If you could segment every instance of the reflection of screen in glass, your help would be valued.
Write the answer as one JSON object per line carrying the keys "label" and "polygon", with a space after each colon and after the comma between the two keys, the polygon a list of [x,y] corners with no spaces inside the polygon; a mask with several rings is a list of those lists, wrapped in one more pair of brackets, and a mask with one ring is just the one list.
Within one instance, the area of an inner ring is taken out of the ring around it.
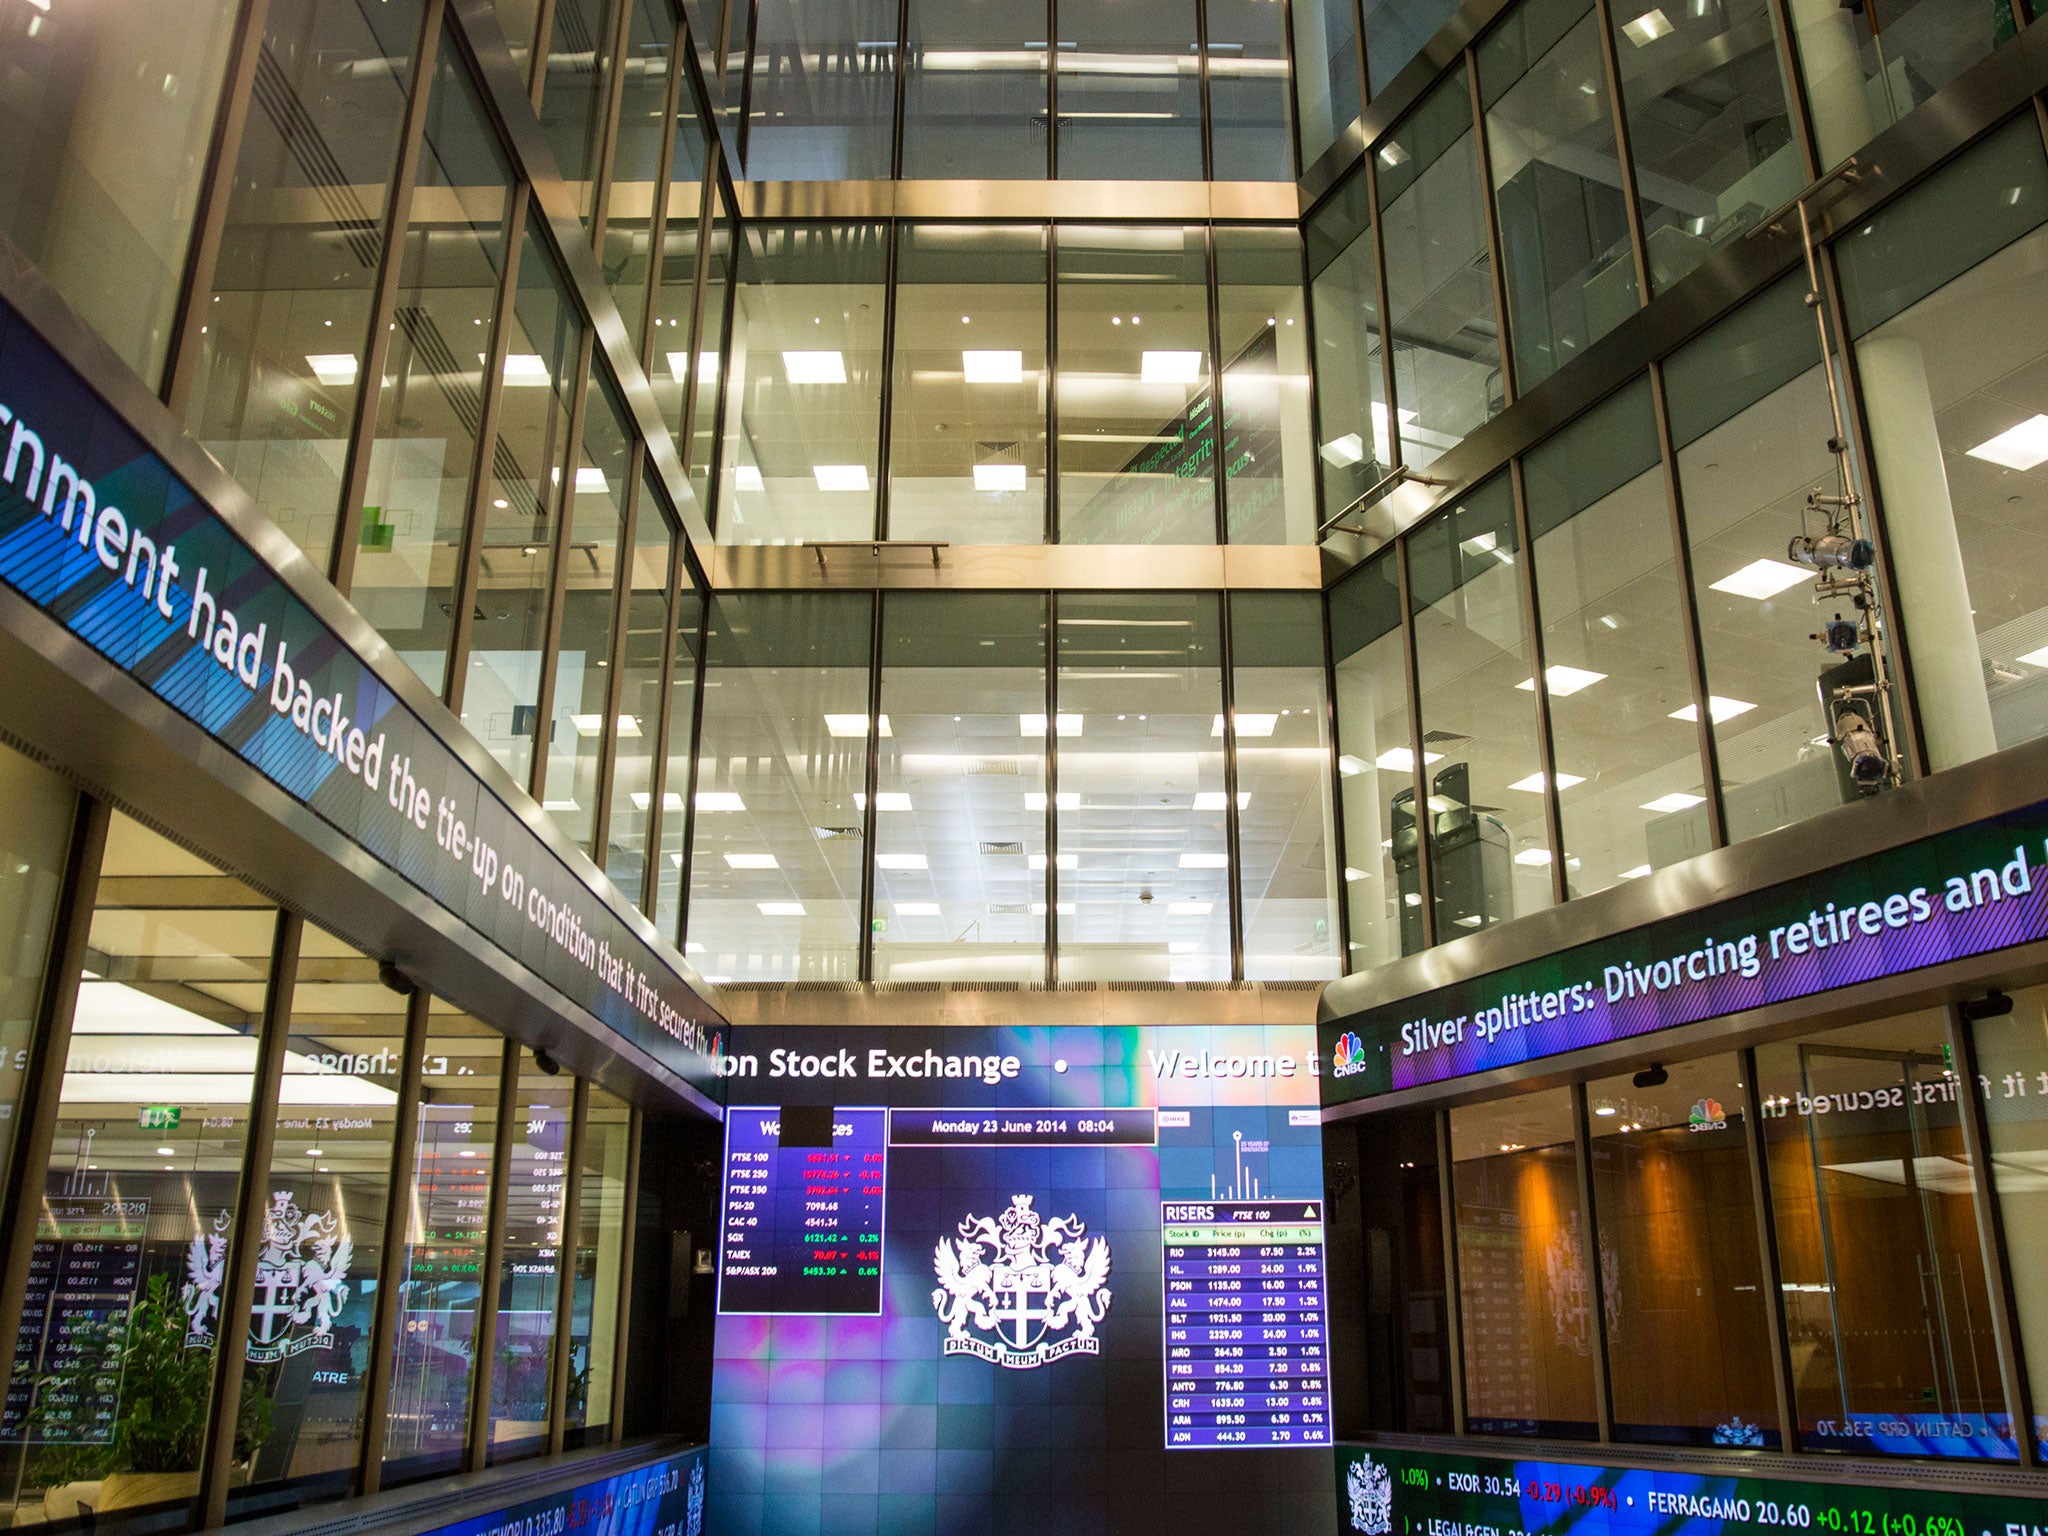
{"label": "reflection of screen in glass", "polygon": [[718,1530],[1110,1529],[1281,1532],[1333,1517],[1326,1458],[1301,1450],[1330,1444],[1319,1117],[1311,1027],[747,1030],[730,1060],[709,1493]]}

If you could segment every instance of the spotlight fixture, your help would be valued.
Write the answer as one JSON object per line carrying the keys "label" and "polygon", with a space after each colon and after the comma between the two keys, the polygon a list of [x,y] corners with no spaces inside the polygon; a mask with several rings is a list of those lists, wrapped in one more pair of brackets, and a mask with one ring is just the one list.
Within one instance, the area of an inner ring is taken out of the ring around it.
{"label": "spotlight fixture", "polygon": [[1868,569],[1874,562],[1874,544],[1868,539],[1831,532],[1819,535],[1799,535],[1790,540],[1787,552],[1788,558],[1797,563],[1820,569],[1859,571]]}
{"label": "spotlight fixture", "polygon": [[1966,1019],[1973,1022],[1980,1020],[2007,1016],[2013,1011],[2014,1001],[2011,996],[1994,989],[1982,998],[1968,999],[1959,1004],[1960,1010]]}
{"label": "spotlight fixture", "polygon": [[533,1056],[534,1065],[543,1073],[550,1076],[559,1075],[562,1066],[551,1054],[541,1049],[535,1049]]}
{"label": "spotlight fixture", "polygon": [[1653,1064],[1648,1068],[1633,1075],[1632,1082],[1638,1089],[1649,1089],[1663,1086],[1669,1082],[1669,1073],[1662,1064]]}

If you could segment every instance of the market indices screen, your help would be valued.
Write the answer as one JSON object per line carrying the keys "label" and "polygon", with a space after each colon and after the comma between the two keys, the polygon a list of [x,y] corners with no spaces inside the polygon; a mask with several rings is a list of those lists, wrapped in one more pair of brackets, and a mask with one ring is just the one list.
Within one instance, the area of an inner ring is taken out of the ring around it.
{"label": "market indices screen", "polygon": [[1331,1423],[1321,1150],[1313,1028],[1308,1026],[959,1029],[745,1029],[723,1064],[728,1093],[713,1412],[712,1530],[939,1529],[1276,1532],[1328,1526]]}

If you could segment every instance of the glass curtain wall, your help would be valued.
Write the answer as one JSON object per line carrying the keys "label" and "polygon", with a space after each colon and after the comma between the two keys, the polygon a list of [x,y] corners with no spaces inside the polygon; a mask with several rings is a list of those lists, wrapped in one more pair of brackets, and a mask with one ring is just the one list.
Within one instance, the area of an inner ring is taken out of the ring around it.
{"label": "glass curtain wall", "polygon": [[433,693],[444,691],[464,530],[469,518],[482,421],[484,364],[492,349],[496,298],[507,257],[507,223],[512,203],[512,174],[452,37],[442,36],[428,103],[410,223],[403,236],[386,382],[381,391],[350,598]]}
{"label": "glass curtain wall", "polygon": [[[689,947],[707,981],[854,980],[859,968],[864,796],[867,773],[872,598],[864,594],[750,594],[715,598],[711,603],[687,915]],[[885,715],[877,722],[881,737],[891,736]]]}
{"label": "glass curtain wall", "polygon": [[500,1176],[506,1185],[492,1372],[487,1460],[494,1463],[539,1453],[545,1446],[551,1394],[554,1348],[562,1341],[558,1313],[563,1242],[563,1220],[574,1079],[545,1071],[529,1051],[514,1050],[519,1073],[515,1086],[511,1160]]}
{"label": "glass curtain wall", "polygon": [[1358,18],[1354,0],[1293,0],[1290,9],[1294,96],[1303,166],[1313,165],[1359,115],[1363,104]]}
{"label": "glass curtain wall", "polygon": [[887,180],[891,174],[896,90],[898,10],[896,0],[761,0],[754,13],[751,95],[745,162],[747,179],[755,181]]}
{"label": "glass curtain wall", "polygon": [[[664,657],[674,624],[669,589],[678,556],[677,539],[652,476],[643,469],[628,567],[622,587],[625,613],[602,864],[616,887],[644,910],[653,910],[645,890],[651,829],[670,815],[680,824],[687,773],[668,782],[658,814],[654,802],[654,770],[661,747]],[[695,681],[693,656],[682,648],[675,659],[682,674],[670,695],[687,713]],[[688,739],[689,721],[682,722],[683,741]],[[670,740],[675,740],[676,722],[669,721]]]}
{"label": "glass curtain wall", "polygon": [[2011,0],[1982,4],[1966,0],[1906,0],[1902,3],[1846,7],[1815,0],[1790,0],[1788,8],[1823,168],[1836,165],[1900,119],[1986,54],[2016,35],[2018,19]]}
{"label": "glass curtain wall", "polygon": [[319,569],[329,569],[377,275],[384,245],[386,208],[421,30],[421,3],[355,0],[281,0],[266,10],[262,50],[230,195],[185,424]]}
{"label": "glass curtain wall", "polygon": [[1369,95],[1378,97],[1421,52],[1430,39],[1457,13],[1457,0],[1360,0],[1369,73]]}
{"label": "glass curtain wall", "polygon": [[[1229,979],[1231,968],[1229,909],[1231,880],[1223,751],[1222,651],[1216,593],[1064,595],[1058,599],[1056,681],[1058,974],[1061,981],[1128,979],[1187,981]],[[1042,713],[1024,729],[1046,730]]]}
{"label": "glass curtain wall", "polygon": [[[650,180],[666,179],[666,215],[655,271],[656,291],[653,297],[653,342],[649,349],[648,383],[664,420],[669,426],[679,454],[699,452],[684,429],[688,386],[702,374],[702,389],[716,401],[717,359],[715,349],[699,363],[691,355],[702,226],[701,219],[710,151],[690,70],[678,67],[678,98],[670,163],[666,168],[650,165],[646,173]],[[619,197],[619,184],[614,181],[613,199]]]}
{"label": "glass curtain wall", "polygon": [[579,1160],[569,1175],[576,1185],[578,1221],[573,1238],[574,1283],[570,1311],[562,1331],[569,1354],[568,1390],[563,1412],[565,1448],[603,1442],[611,1426],[617,1359],[620,1300],[625,1282],[627,1183],[631,1144],[631,1105],[595,1083],[588,1087]]}
{"label": "glass curtain wall", "polygon": [[898,234],[888,516],[890,538],[934,538],[973,543],[1038,543],[1046,537],[1048,237],[1043,227],[948,225],[906,225]]}
{"label": "glass curtain wall", "polygon": [[0,862],[0,1122],[0,1178],[12,1164],[14,1140],[22,1123],[19,1108],[28,1052],[45,983],[76,808],[76,795],[67,783],[20,753],[0,746]]}
{"label": "glass curtain wall", "polygon": [[1316,593],[1234,593],[1229,595],[1233,711],[1235,720],[1240,861],[1238,884],[1244,939],[1244,980],[1315,980],[1334,978],[1341,970],[1335,906],[1337,886],[1332,805],[1324,787],[1330,771],[1329,718],[1325,682],[1321,603]]}
{"label": "glass curtain wall", "polygon": [[540,123],[575,206],[586,224],[595,208],[595,186],[609,118],[609,86],[616,60],[617,7],[630,0],[553,0],[550,42],[540,103]]}
{"label": "glass curtain wall", "polygon": [[1294,180],[1285,7],[1262,0],[1204,0],[1208,47],[1208,107],[1212,157],[1211,180]]}
{"label": "glass curtain wall", "polygon": [[1059,129],[1055,167],[1063,179],[1118,179],[1201,180],[1203,175],[1200,69],[1196,0],[1126,0],[1114,6],[1069,6],[1057,12],[1060,26],[1056,81]]}
{"label": "glass curtain wall", "polygon": [[[1426,763],[1426,811],[1438,943],[1552,905],[1552,852],[1547,831],[1546,794],[1526,612],[1521,593],[1520,551],[1509,479],[1502,474],[1410,535],[1411,600],[1424,749],[1441,752],[1441,763]],[[1552,671],[1546,677],[1553,709],[1585,680]]]}
{"label": "glass curtain wall", "polygon": [[908,72],[903,115],[902,176],[914,179],[1044,179],[1048,173],[1047,5],[1041,0],[911,0],[906,50]]}
{"label": "glass curtain wall", "polygon": [[683,867],[693,812],[687,807],[697,723],[696,718],[706,602],[686,568],[675,613],[675,663],[669,679],[668,718],[658,834],[654,850],[654,879],[649,912],[659,933],[670,943],[681,946],[684,881]]}
{"label": "glass curtain wall", "polygon": [[1063,542],[1097,544],[1212,543],[1217,539],[1206,231],[1200,226],[1062,227],[1057,231],[1059,536]]}
{"label": "glass curtain wall", "polygon": [[875,532],[888,230],[884,224],[758,225],[746,229],[726,372],[725,444],[720,466],[718,537],[724,543],[782,544],[871,537]]}
{"label": "glass curtain wall", "polygon": [[1699,750],[1697,720],[1665,482],[1648,381],[1640,381],[1603,402],[1525,458],[1525,486],[1549,697],[1569,895],[1586,895],[1708,850],[1713,846]]}
{"label": "glass curtain wall", "polygon": [[2035,1412],[2031,1431],[2044,1459],[2048,1459],[2048,1387],[2048,1177],[2048,1012],[2048,991],[2033,986],[2013,992],[2014,1009],[2002,1017],[1976,1019],[1971,1025],[1988,1129],[1990,1175],[2001,1217],[2005,1265]]}
{"label": "glass curtain wall", "polygon": [[[1371,184],[1367,176],[1358,173],[1312,215],[1306,226],[1316,347],[1313,369],[1317,408],[1316,435],[1324,518],[1335,518],[1384,477],[1395,459],[1386,396],[1378,264],[1372,232]],[[1404,423],[1416,418],[1411,409],[1401,413]]]}
{"label": "glass curtain wall", "polygon": [[[698,380],[689,397],[680,440],[692,492],[703,515],[717,527],[727,519],[724,506],[712,504],[719,438],[718,420],[726,396],[720,381],[730,372],[729,344],[731,338],[734,220],[722,190],[714,183],[710,196],[711,214],[704,263],[705,280],[697,356]],[[675,354],[668,355],[671,372],[676,366]]]}
{"label": "glass curtain wall", "polygon": [[[195,1496],[221,1316],[218,1305],[249,1123],[278,912],[265,897],[118,812],[111,818],[39,1211],[32,1273],[0,1435],[0,1457],[18,1526],[64,1520],[113,1525]],[[262,1396],[245,1396],[236,1438],[253,1446],[271,1434]]]}
{"label": "glass curtain wall", "polygon": [[0,230],[151,390],[161,383],[229,47],[242,8],[232,0],[199,0],[172,6],[153,0],[110,0],[90,6],[16,5],[0,28],[0,65],[9,83],[0,107],[0,138],[9,148],[0,169]]}
{"label": "glass curtain wall", "polygon": [[[1041,594],[890,594],[883,609],[881,717],[890,727],[880,740],[875,807],[874,977],[882,981],[1003,980],[1039,985],[1045,978],[1046,712],[1046,597]],[[1062,806],[1079,803],[1063,791]]]}
{"label": "glass curtain wall", "polygon": [[1293,229],[1218,227],[1214,232],[1222,404],[1217,453],[1225,478],[1227,537],[1235,544],[1315,544],[1314,433],[1310,418],[1310,357],[1303,301],[1301,240]]}
{"label": "glass curtain wall", "polygon": [[[1414,749],[1409,710],[1410,696],[1397,551],[1390,547],[1329,592],[1328,621],[1338,738],[1337,781],[1344,826],[1343,879],[1349,950],[1344,960],[1347,973],[1367,969],[1423,948],[1424,933]],[[1425,750],[1424,767],[1430,769],[1444,760],[1443,752]]]}
{"label": "glass curtain wall", "polygon": [[[627,47],[621,63],[620,101],[616,148],[607,175],[604,228],[598,259],[636,355],[645,336],[649,281],[666,273],[652,260],[651,238],[660,199],[671,191],[661,163],[677,22],[670,0],[629,0]],[[702,143],[695,115],[695,102],[686,87],[675,132],[676,188],[667,205],[667,216],[687,226],[693,268],[696,203],[702,179]]]}

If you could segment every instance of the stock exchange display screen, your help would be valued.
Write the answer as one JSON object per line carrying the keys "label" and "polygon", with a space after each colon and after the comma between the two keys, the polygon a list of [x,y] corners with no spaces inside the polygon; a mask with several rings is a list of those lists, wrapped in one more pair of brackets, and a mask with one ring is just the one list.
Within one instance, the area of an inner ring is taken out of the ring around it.
{"label": "stock exchange display screen", "polygon": [[958,1029],[748,1029],[724,1064],[728,1094],[713,1396],[711,1531],[1061,1530],[1276,1532],[1328,1526],[1331,1428],[1318,1082],[1312,1027],[1307,1026]]}

